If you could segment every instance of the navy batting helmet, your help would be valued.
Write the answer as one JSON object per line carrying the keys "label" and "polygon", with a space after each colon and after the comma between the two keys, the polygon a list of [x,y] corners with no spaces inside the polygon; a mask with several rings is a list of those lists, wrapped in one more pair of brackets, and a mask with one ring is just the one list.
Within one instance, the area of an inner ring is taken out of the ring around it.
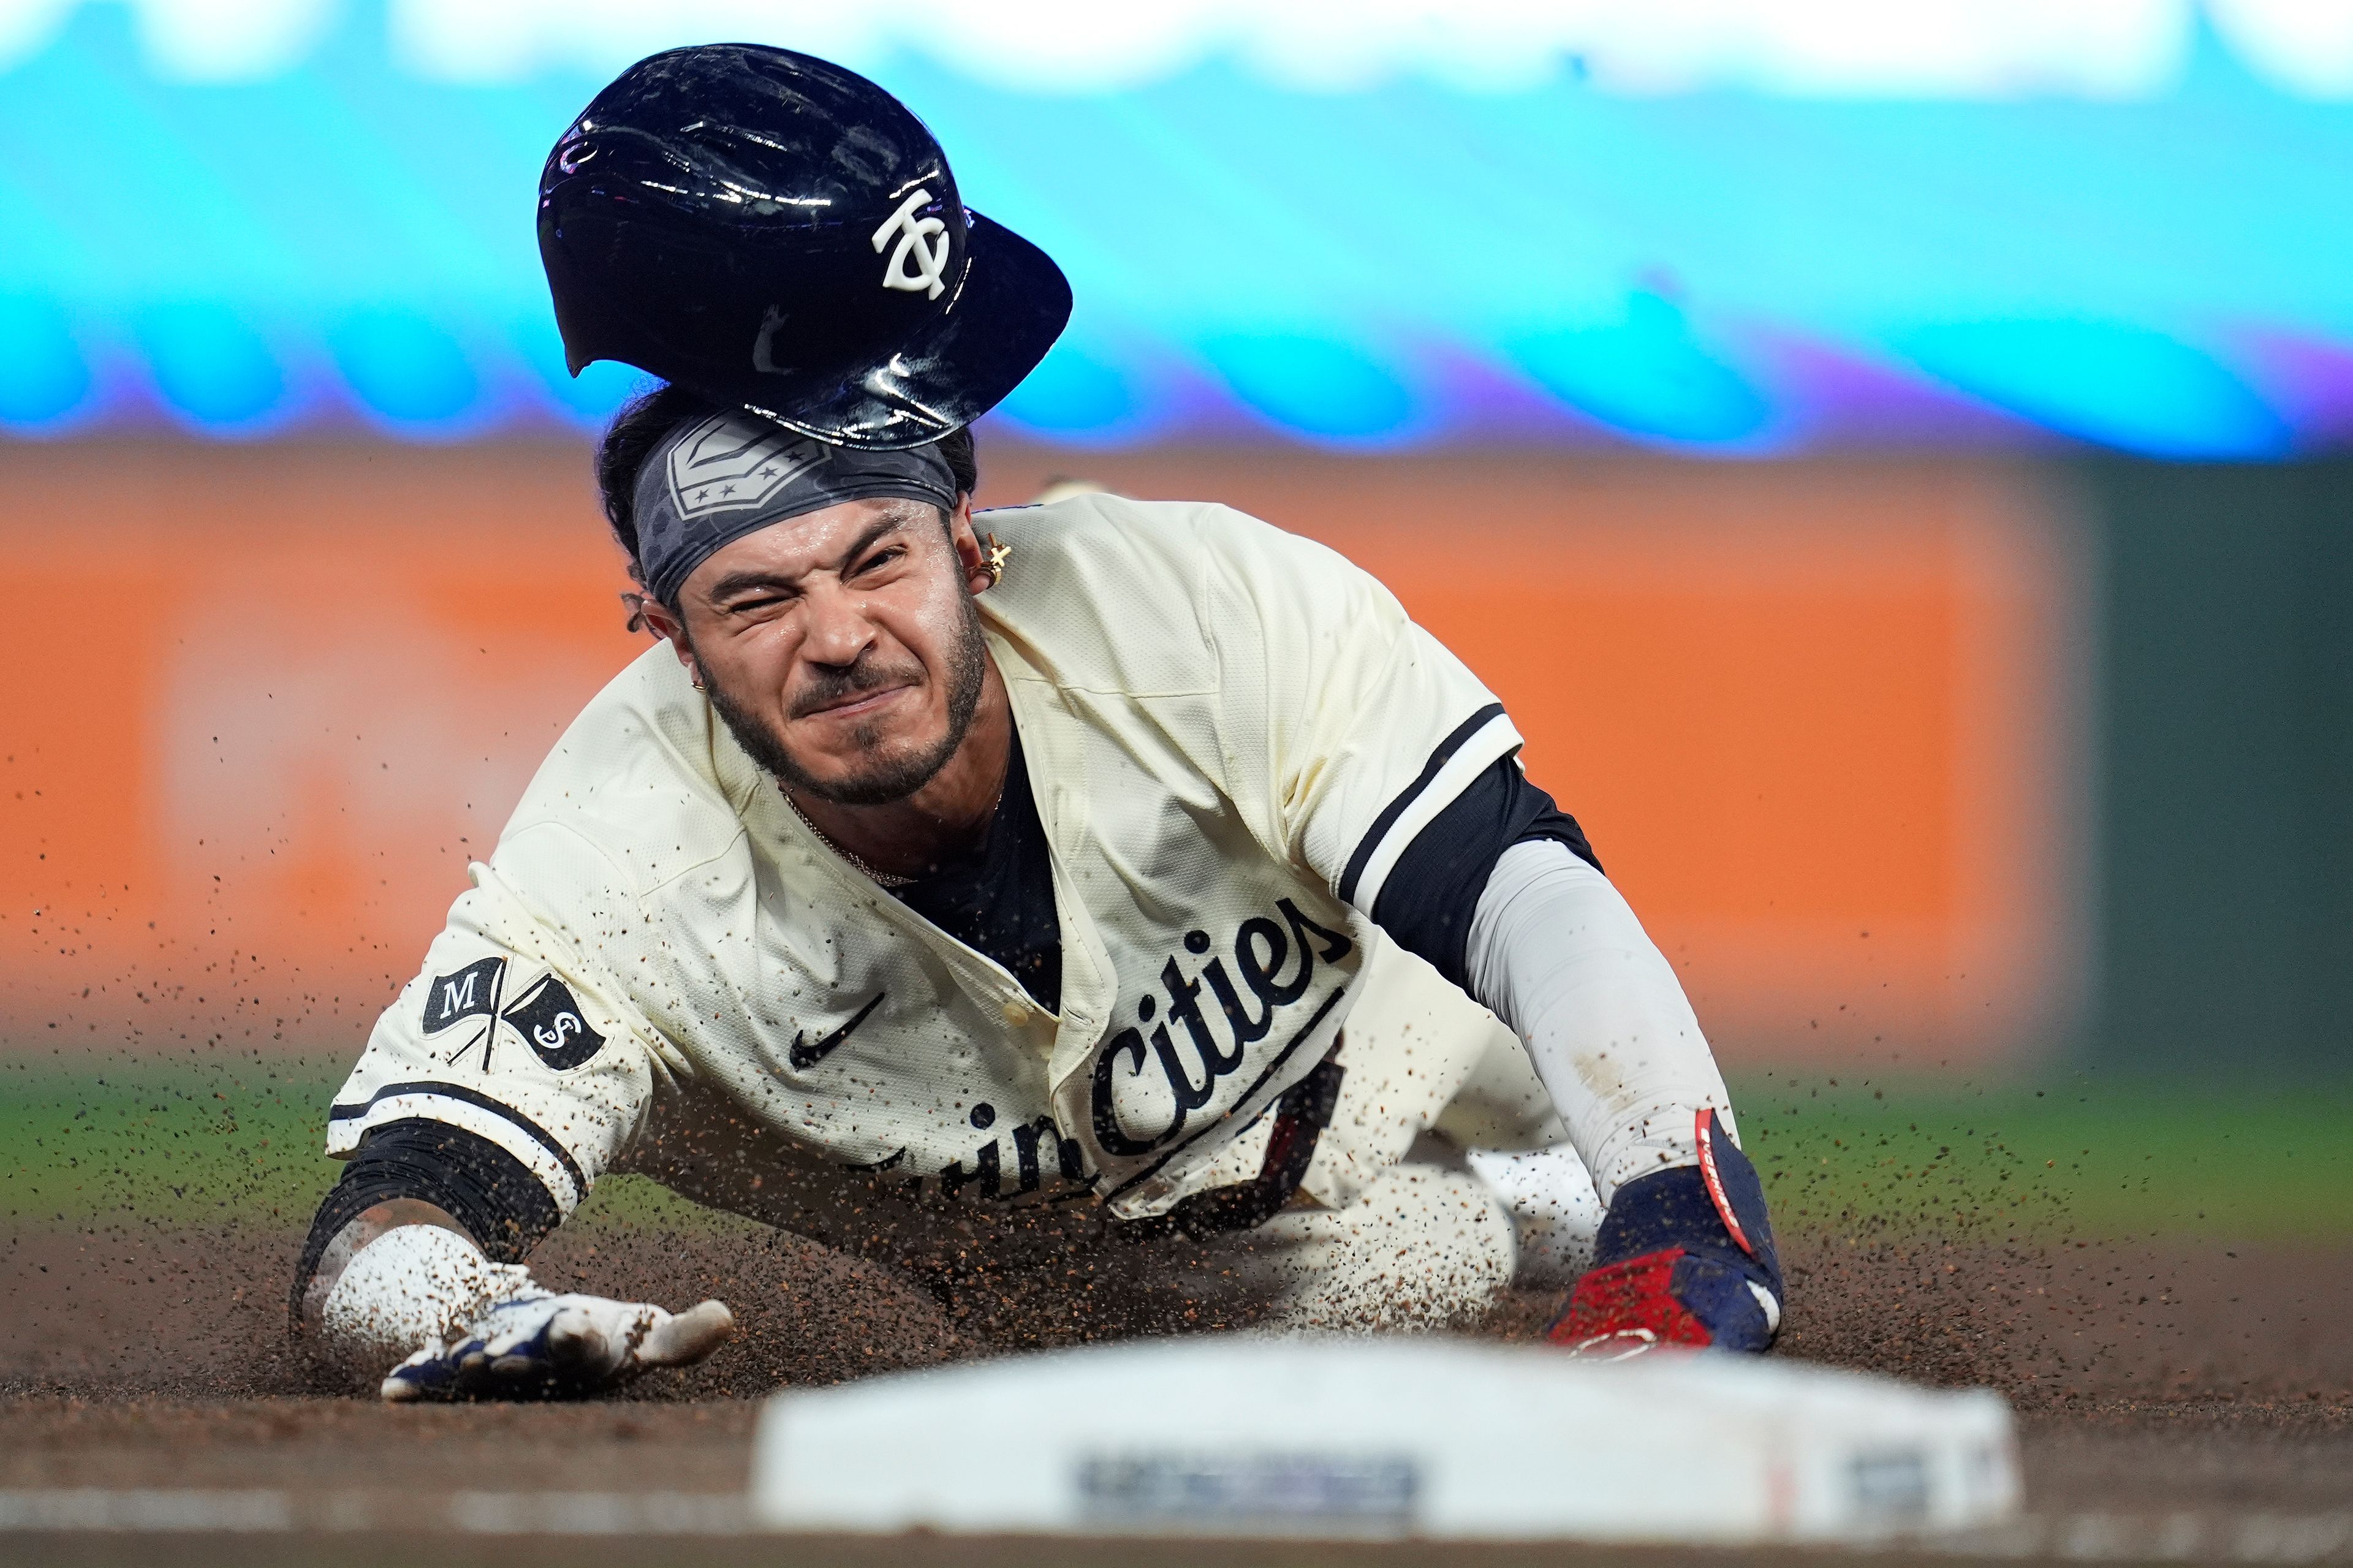
{"label": "navy batting helmet", "polygon": [[909,448],[955,431],[1002,400],[1041,359],[1067,321],[1072,298],[1060,270],[1040,249],[964,206],[940,145],[912,111],[871,80],[813,57],[760,46],[723,44],[665,51],[633,65],[594,100],[552,150],[541,176],[537,235],[571,371],[600,359],[620,361],[831,444],[871,449]]}

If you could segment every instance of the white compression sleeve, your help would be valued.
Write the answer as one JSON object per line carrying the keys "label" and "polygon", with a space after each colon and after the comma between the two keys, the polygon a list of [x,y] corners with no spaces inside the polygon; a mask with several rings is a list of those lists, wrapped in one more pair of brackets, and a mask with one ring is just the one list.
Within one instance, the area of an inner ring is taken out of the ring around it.
{"label": "white compression sleeve", "polygon": [[1730,1123],[1727,1092],[1699,1025],[1672,968],[1609,879],[1556,841],[1533,840],[1514,844],[1499,858],[1477,906],[1468,938],[1466,965],[1470,992],[1519,1034],[1605,1205],[1623,1183],[1654,1170],[1697,1163],[1694,1124],[1699,1108],[1712,1106]]}
{"label": "white compression sleeve", "polygon": [[527,1295],[543,1295],[522,1266],[492,1264],[470,1239],[436,1226],[404,1225],[380,1235],[353,1255],[322,1304],[322,1325],[331,1347],[386,1369],[421,1347],[455,1335],[495,1302]]}

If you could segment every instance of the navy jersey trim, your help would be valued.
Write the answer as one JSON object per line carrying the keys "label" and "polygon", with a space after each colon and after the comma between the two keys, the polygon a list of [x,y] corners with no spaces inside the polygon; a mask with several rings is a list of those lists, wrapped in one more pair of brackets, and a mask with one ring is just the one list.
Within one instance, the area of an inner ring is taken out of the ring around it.
{"label": "navy jersey trim", "polygon": [[1419,775],[1386,806],[1374,821],[1348,861],[1336,890],[1341,900],[1354,905],[1356,888],[1367,866],[1396,823],[1426,790],[1454,754],[1488,723],[1504,713],[1504,706],[1499,700],[1479,709],[1453,731],[1434,749]]}
{"label": "navy jersey trim", "polygon": [[446,1098],[489,1110],[515,1126],[556,1158],[574,1184],[575,1200],[586,1199],[591,1184],[570,1152],[554,1136],[517,1110],[480,1092],[457,1085],[433,1082],[411,1082],[390,1085],[379,1089],[364,1104],[330,1106],[330,1122],[363,1119],[379,1101],[408,1093]]}

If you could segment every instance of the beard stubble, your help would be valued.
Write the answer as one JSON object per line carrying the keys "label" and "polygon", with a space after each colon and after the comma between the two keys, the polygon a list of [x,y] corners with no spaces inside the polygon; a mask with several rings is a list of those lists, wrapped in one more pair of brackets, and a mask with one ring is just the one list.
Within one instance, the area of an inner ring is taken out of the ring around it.
{"label": "beard stubble", "polygon": [[[885,805],[907,798],[936,777],[961,747],[974,720],[986,680],[987,651],[977,605],[968,590],[959,596],[960,617],[943,670],[947,681],[947,724],[940,740],[911,755],[882,755],[881,726],[861,725],[850,736],[865,765],[832,783],[818,781],[801,764],[765,720],[731,692],[703,665],[705,697],[747,755],[792,791],[845,806]],[[855,693],[891,685],[904,674],[907,667],[871,665],[862,658],[859,664],[824,673],[794,703],[797,714]]]}

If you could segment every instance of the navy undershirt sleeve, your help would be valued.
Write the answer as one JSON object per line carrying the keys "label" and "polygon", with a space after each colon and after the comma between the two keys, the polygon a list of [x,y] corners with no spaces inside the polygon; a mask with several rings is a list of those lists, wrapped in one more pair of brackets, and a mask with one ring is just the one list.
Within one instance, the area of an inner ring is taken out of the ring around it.
{"label": "navy undershirt sleeve", "polygon": [[296,1270],[292,1299],[297,1309],[332,1238],[367,1209],[396,1199],[411,1198],[433,1205],[457,1220],[492,1262],[516,1263],[561,1222],[560,1208],[542,1183],[515,1157],[490,1141],[460,1127],[427,1119],[410,1118],[389,1122],[370,1131],[319,1209]]}
{"label": "navy undershirt sleeve", "polygon": [[1601,865],[1575,818],[1560,811],[1547,793],[1527,780],[1514,757],[1504,757],[1482,773],[1419,833],[1388,874],[1370,914],[1397,944],[1428,960],[1450,983],[1467,989],[1467,942],[1472,918],[1496,861],[1512,844],[1533,839],[1555,839],[1599,871]]}

